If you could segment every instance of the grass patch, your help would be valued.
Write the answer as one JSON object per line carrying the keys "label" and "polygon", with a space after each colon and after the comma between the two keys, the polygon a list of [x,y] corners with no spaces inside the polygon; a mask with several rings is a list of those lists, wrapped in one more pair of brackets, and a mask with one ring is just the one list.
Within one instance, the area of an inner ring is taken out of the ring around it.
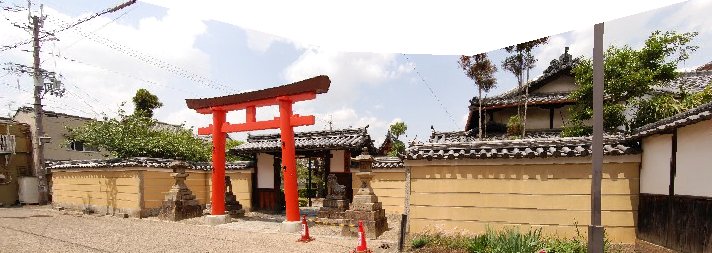
{"label": "grass patch", "polygon": [[[580,232],[577,226],[577,235],[571,238],[562,238],[542,235],[541,228],[527,231],[521,231],[516,228],[509,227],[502,230],[495,230],[488,228],[485,233],[477,235],[467,235],[462,232],[453,232],[447,233],[440,231],[428,231],[413,236],[410,245],[412,250],[419,252],[459,252],[482,253],[531,253],[535,252],[560,253],[583,253],[587,252],[587,240]],[[616,247],[614,247],[606,238],[604,248],[604,252],[620,252]]]}

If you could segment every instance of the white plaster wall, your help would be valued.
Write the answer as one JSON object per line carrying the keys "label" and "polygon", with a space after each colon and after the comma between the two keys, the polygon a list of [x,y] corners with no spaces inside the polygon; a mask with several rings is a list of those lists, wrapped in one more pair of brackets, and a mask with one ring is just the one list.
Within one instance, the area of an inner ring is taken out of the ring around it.
{"label": "white plaster wall", "polygon": [[257,153],[257,188],[267,188],[274,189],[274,156],[268,154],[262,153]]}
{"label": "white plaster wall", "polygon": [[705,121],[678,129],[678,142],[677,159],[675,185],[675,195],[683,195],[712,197],[712,183],[709,182],[712,180],[712,120]]}
{"label": "white plaster wall", "polygon": [[570,76],[562,76],[546,84],[540,88],[536,90],[532,91],[530,90],[531,93],[543,93],[562,92],[566,92],[571,91],[576,89],[577,87],[574,82],[574,78]]}
{"label": "white plaster wall", "polygon": [[344,150],[332,150],[330,151],[332,156],[330,159],[330,172],[345,172],[345,155]]}
{"label": "white plaster wall", "polygon": [[640,193],[663,194],[667,195],[669,192],[670,167],[672,135],[670,134],[663,135],[654,135],[643,139],[642,146],[643,150],[642,157],[640,177]]}

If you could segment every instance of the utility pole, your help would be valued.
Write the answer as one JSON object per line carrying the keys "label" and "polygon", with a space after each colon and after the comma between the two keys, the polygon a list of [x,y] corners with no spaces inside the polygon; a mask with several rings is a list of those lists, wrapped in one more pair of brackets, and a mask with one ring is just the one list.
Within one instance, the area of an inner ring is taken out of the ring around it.
{"label": "utility pole", "polygon": [[593,123],[592,152],[592,172],[591,195],[591,221],[588,231],[588,253],[603,253],[604,240],[603,235],[604,230],[601,221],[601,188],[603,157],[603,106],[604,84],[604,68],[603,45],[604,23],[597,23],[594,27],[593,70]]}
{"label": "utility pole", "polygon": [[35,129],[35,134],[32,139],[33,153],[33,165],[35,173],[39,181],[39,205],[46,205],[49,199],[48,188],[48,182],[46,178],[46,173],[43,160],[43,147],[41,138],[44,134],[42,122],[42,118],[43,114],[42,109],[42,97],[43,79],[41,74],[40,61],[40,42],[39,33],[45,17],[40,12],[40,16],[31,16],[33,40],[33,68],[34,90],[34,101],[33,105]]}
{"label": "utility pole", "polygon": [[[38,187],[39,193],[39,204],[44,205],[48,203],[49,199],[49,187],[47,177],[47,172],[44,165],[43,146],[44,139],[46,139],[42,122],[43,115],[42,104],[42,95],[48,91],[55,92],[59,88],[52,85],[45,87],[45,72],[49,78],[55,85],[59,82],[54,77],[54,73],[41,69],[40,62],[41,42],[45,37],[52,36],[57,32],[69,29],[104,14],[114,12],[136,3],[136,0],[129,1],[82,19],[68,26],[50,33],[45,33],[41,35],[45,17],[40,6],[40,16],[29,14],[28,17],[31,23],[33,52],[33,63],[32,70],[34,85],[34,101],[33,105],[34,121],[34,134],[32,139],[33,159],[33,164],[35,175],[38,179],[39,183]],[[28,1],[28,11],[31,11],[31,2]],[[63,91],[56,93],[61,96]]]}

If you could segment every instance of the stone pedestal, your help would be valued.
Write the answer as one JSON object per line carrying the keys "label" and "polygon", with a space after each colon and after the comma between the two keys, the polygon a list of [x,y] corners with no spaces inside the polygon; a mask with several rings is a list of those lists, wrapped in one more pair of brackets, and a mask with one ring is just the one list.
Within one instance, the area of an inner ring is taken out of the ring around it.
{"label": "stone pedestal", "polygon": [[345,223],[345,212],[349,207],[349,202],[345,195],[345,186],[338,184],[335,174],[328,175],[327,188],[328,193],[326,197],[323,201],[323,207],[321,207],[317,213],[317,217],[320,223],[331,224],[341,224]]}
{"label": "stone pedestal", "polygon": [[231,181],[229,176],[226,176],[225,179],[226,190],[225,195],[225,209],[228,215],[233,218],[238,218],[244,216],[245,211],[242,206],[239,202],[234,194],[233,195]]}
{"label": "stone pedestal", "polygon": [[382,203],[378,202],[378,198],[374,193],[370,185],[370,182],[373,176],[371,169],[373,159],[364,148],[364,153],[353,159],[357,162],[359,162],[360,172],[356,174],[361,184],[359,189],[353,198],[353,202],[349,210],[345,211],[345,217],[351,226],[349,230],[343,230],[341,234],[348,235],[356,235],[358,232],[358,222],[362,220],[367,239],[375,239],[387,230],[388,226],[385,211],[382,207]]}
{"label": "stone pedestal", "polygon": [[293,233],[301,231],[302,227],[301,221],[283,221],[280,226],[280,232],[287,233]]}
{"label": "stone pedestal", "polygon": [[189,175],[185,171],[187,164],[181,161],[177,161],[168,166],[173,169],[172,177],[175,178],[175,183],[166,195],[161,207],[158,217],[161,219],[175,221],[202,216],[202,208],[195,197],[184,182]]}
{"label": "stone pedestal", "polygon": [[226,215],[206,215],[205,218],[205,223],[208,225],[213,226],[230,223],[231,221],[231,219],[229,215],[225,214]]}

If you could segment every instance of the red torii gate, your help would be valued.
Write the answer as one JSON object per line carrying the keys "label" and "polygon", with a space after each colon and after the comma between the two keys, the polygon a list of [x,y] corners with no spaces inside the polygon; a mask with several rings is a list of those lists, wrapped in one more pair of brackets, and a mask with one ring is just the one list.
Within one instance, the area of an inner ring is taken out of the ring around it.
{"label": "red torii gate", "polygon": [[[282,147],[282,164],[284,171],[284,187],[286,207],[286,220],[292,222],[299,222],[299,214],[294,135],[293,127],[315,124],[315,116],[292,115],[292,106],[295,102],[315,99],[317,94],[327,93],[330,85],[330,78],[322,75],[294,83],[267,89],[212,98],[196,99],[186,99],[187,107],[203,114],[212,114],[213,124],[198,129],[198,135],[212,135],[213,145],[212,158],[213,168],[211,182],[211,215],[225,215],[225,202],[224,198],[225,188],[225,174],[226,134],[232,132],[239,132],[280,128]],[[280,114],[272,120],[256,121],[256,107],[278,105]],[[246,123],[232,124],[226,122],[226,112],[246,109]]]}

